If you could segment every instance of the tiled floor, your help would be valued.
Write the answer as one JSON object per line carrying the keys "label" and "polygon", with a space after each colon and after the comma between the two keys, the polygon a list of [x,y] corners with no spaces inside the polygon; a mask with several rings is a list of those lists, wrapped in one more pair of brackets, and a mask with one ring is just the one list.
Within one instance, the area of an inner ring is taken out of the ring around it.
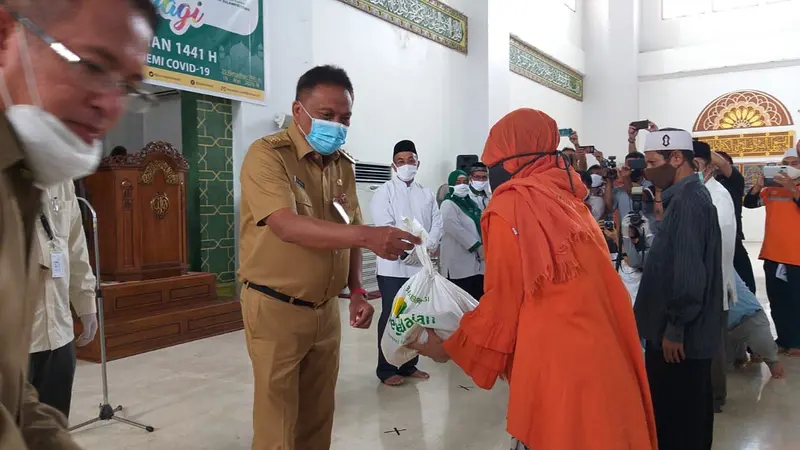
{"label": "tiled floor", "polygon": [[[74,433],[80,444],[91,450],[120,449],[210,450],[249,449],[251,429],[252,375],[242,333],[238,332],[109,363],[110,399],[114,405],[121,403],[126,407],[120,415],[153,425],[157,431],[150,433],[117,422],[104,423]],[[374,375],[376,330],[356,331],[343,326],[344,332],[333,446],[334,450],[507,450],[509,440],[503,429],[508,390],[502,383],[489,392],[473,388],[469,379],[453,364],[440,365],[425,360],[422,367],[432,373],[432,380],[394,388],[379,385]],[[800,448],[800,359],[786,360],[789,378],[782,380],[769,380],[765,365],[729,375],[729,399],[724,413],[716,415],[715,450],[787,450]],[[96,406],[102,400],[99,365],[79,362],[71,420],[77,423],[96,415]],[[754,268],[762,283],[759,292],[763,295],[763,274],[759,263]]]}

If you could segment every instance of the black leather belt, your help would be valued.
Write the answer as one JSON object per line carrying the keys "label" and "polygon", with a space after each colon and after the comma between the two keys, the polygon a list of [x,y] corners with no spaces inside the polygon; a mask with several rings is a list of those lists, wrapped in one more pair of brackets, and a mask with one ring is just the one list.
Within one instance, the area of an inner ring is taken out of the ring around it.
{"label": "black leather belt", "polygon": [[253,289],[275,299],[291,304],[305,307],[314,308],[318,307],[315,303],[306,301],[285,295],[270,288],[269,287],[247,282],[246,285],[249,289]]}

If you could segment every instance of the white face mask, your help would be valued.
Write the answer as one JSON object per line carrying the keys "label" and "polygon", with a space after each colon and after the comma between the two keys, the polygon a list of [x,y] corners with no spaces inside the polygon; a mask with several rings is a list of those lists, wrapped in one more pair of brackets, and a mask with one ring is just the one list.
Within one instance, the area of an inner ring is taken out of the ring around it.
{"label": "white face mask", "polygon": [[26,162],[34,174],[35,181],[41,187],[47,187],[68,180],[79,178],[94,172],[100,160],[102,152],[102,143],[98,141],[88,144],[53,115],[43,109],[35,82],[32,65],[25,38],[25,29],[18,25],[20,51],[29,91],[35,105],[14,105],[4,79],[0,75],[0,93],[6,106],[6,115],[22,144]]}
{"label": "white face mask", "polygon": [[469,193],[470,192],[469,187],[468,185],[464,184],[459,184],[453,187],[454,193],[457,197],[461,197],[462,198],[466,197]]}
{"label": "white face mask", "polygon": [[471,181],[471,185],[473,189],[480,192],[480,191],[484,191],[488,183],[487,181]]}
{"label": "white face mask", "polygon": [[397,177],[402,181],[407,183],[413,181],[417,173],[418,168],[417,165],[404,165],[397,168]]}

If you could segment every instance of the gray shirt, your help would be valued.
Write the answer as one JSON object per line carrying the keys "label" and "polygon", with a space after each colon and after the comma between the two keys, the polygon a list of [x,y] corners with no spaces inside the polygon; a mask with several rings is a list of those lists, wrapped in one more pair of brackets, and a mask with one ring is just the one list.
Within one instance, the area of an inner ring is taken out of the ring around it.
{"label": "gray shirt", "polygon": [[709,192],[696,176],[687,176],[661,194],[666,210],[648,255],[634,309],[640,336],[654,346],[659,348],[664,337],[673,342],[683,343],[686,357],[692,359],[705,359],[714,357],[720,343],[722,320],[723,282],[721,258],[721,236],[716,211]]}

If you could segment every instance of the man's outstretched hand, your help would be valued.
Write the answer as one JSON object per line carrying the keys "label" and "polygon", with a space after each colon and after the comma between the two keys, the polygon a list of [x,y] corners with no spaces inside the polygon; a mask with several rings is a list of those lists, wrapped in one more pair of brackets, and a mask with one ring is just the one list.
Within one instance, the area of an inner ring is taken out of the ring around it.
{"label": "man's outstretched hand", "polygon": [[388,260],[395,261],[405,252],[413,249],[415,245],[421,245],[421,239],[414,235],[394,227],[385,226],[383,227],[374,227],[368,228],[365,246],[379,257]]}

